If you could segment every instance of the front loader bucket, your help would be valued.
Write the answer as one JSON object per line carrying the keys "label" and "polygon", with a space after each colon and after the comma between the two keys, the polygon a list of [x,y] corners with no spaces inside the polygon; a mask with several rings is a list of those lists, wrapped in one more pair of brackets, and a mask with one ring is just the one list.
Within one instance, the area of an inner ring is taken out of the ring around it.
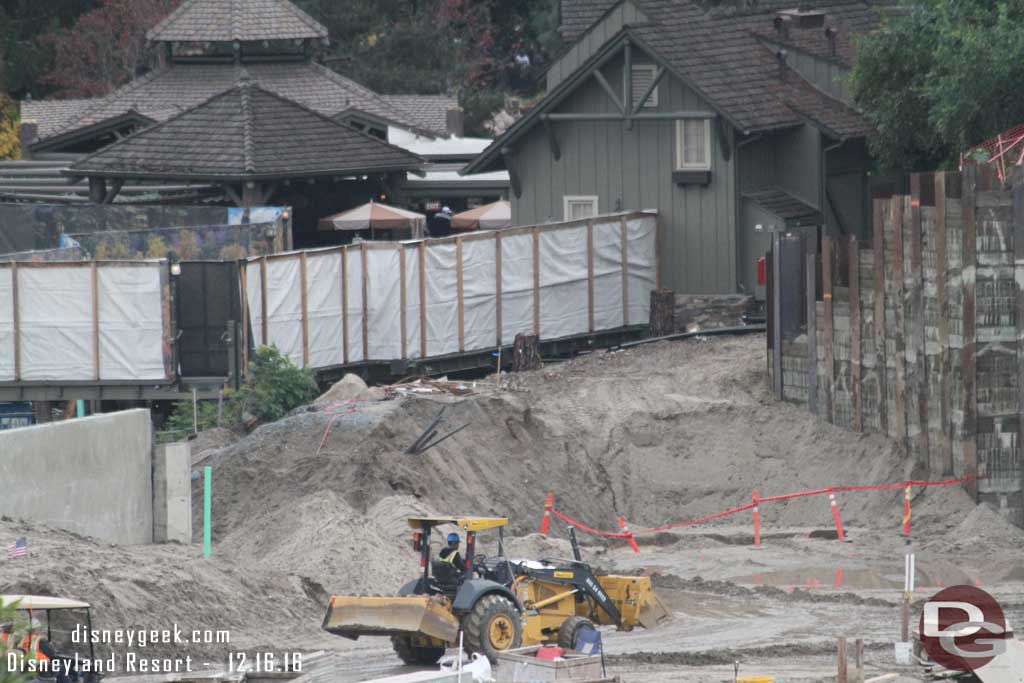
{"label": "front loader bucket", "polygon": [[652,590],[646,593],[646,598],[640,609],[638,616],[638,623],[646,629],[653,629],[672,618],[671,614]]}
{"label": "front loader bucket", "polygon": [[331,598],[323,626],[324,630],[347,638],[356,639],[363,635],[389,636],[423,634],[449,643],[457,641],[459,622],[450,610],[450,605],[446,598],[438,596],[335,596]]}

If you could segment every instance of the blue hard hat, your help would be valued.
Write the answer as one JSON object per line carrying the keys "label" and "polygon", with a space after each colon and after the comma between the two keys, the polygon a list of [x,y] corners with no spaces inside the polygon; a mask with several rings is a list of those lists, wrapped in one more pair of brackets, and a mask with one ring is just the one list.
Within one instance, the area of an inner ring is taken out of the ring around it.
{"label": "blue hard hat", "polygon": [[460,540],[458,533],[452,532],[447,535],[447,541],[450,543],[454,542],[458,543]]}

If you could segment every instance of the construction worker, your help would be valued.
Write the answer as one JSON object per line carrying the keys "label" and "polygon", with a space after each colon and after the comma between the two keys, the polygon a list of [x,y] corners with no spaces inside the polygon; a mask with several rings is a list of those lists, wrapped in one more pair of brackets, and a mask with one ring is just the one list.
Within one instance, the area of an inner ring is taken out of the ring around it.
{"label": "construction worker", "polygon": [[441,563],[450,565],[461,574],[465,573],[466,569],[465,563],[458,551],[460,543],[459,533],[452,532],[447,535],[447,546],[440,550],[439,557]]}
{"label": "construction worker", "polygon": [[51,643],[43,636],[42,632],[41,623],[34,616],[30,621],[26,634],[21,642],[20,647],[25,653],[26,660],[41,662],[45,666],[50,660],[55,658],[57,654]]}

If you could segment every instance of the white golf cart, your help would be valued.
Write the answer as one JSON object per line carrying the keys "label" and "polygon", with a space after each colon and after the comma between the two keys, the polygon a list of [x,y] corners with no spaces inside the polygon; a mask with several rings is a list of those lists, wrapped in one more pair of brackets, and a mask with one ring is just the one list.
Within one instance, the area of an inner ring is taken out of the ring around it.
{"label": "white golf cart", "polygon": [[[49,596],[2,594],[0,598],[0,604],[6,607],[13,607],[16,611],[15,632],[22,631],[35,618],[41,625],[41,633],[57,650],[59,658],[69,662],[67,669],[71,671],[70,680],[85,683],[97,683],[103,674],[92,672],[79,674],[76,663],[83,660],[96,661],[92,639],[86,636],[92,632],[91,605],[83,601]],[[42,675],[42,680],[53,680],[53,676]]]}

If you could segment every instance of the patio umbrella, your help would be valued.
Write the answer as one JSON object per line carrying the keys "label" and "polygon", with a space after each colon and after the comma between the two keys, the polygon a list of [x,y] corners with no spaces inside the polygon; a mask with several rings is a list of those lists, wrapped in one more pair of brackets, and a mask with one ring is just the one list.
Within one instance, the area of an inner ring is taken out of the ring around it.
{"label": "patio umbrella", "polygon": [[422,214],[371,201],[371,202],[337,214],[320,219],[318,227],[322,230],[341,230],[346,231],[411,229],[413,236],[421,236],[423,231],[426,217]]}
{"label": "patio umbrella", "polygon": [[511,204],[507,201],[502,200],[478,207],[455,215],[452,220],[452,228],[456,230],[472,230],[477,229],[490,230],[511,227],[512,223],[511,212]]}

